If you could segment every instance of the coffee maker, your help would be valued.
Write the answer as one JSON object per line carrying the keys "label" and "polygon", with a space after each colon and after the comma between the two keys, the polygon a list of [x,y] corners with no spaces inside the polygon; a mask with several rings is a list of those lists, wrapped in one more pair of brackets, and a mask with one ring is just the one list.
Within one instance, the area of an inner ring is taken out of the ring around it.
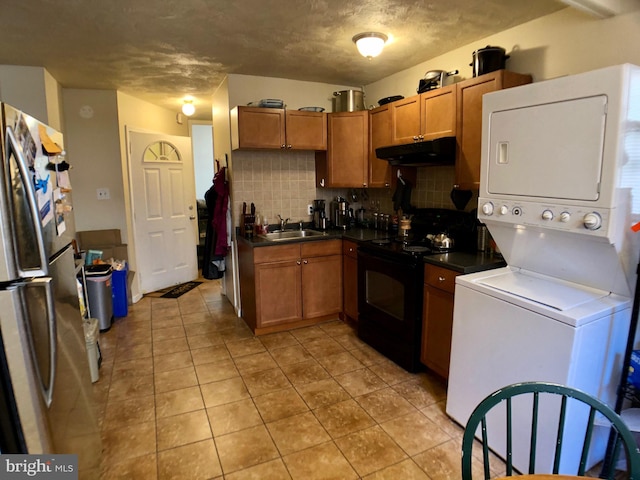
{"label": "coffee maker", "polygon": [[344,197],[337,196],[334,201],[331,202],[330,207],[331,222],[334,227],[339,228],[346,230],[349,226],[350,221],[349,216],[349,204]]}
{"label": "coffee maker", "polygon": [[327,228],[327,221],[325,207],[325,200],[321,199],[317,199],[313,201],[313,221],[315,229],[324,230]]}

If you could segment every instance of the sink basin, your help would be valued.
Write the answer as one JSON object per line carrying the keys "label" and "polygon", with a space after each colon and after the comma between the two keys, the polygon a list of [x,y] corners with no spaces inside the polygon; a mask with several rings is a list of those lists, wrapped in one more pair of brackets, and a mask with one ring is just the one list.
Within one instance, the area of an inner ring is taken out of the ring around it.
{"label": "sink basin", "polygon": [[312,237],[317,237],[326,235],[325,233],[313,230],[303,229],[305,230],[297,230],[279,231],[263,234],[257,235],[260,237],[272,241],[279,241],[296,239]]}

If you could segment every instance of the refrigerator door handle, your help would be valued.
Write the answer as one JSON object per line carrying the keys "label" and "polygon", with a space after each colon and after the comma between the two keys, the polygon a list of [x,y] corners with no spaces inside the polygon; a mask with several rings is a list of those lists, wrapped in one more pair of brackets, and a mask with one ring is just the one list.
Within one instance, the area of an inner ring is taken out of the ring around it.
{"label": "refrigerator door handle", "polygon": [[[11,128],[7,127],[6,134],[5,171],[9,172],[11,167],[10,162],[11,154],[15,155],[16,162],[23,185],[25,194],[31,213],[31,217],[33,221],[33,232],[35,235],[40,265],[35,268],[31,268],[24,270],[20,264],[17,252],[17,245],[13,244],[13,248],[16,253],[16,268],[18,276],[24,278],[35,276],[47,276],[49,260],[46,252],[43,231],[40,222],[40,214],[34,188],[30,180],[30,176],[26,161],[19,145]],[[21,241],[16,236],[17,227],[12,214],[6,215],[11,225],[11,229],[14,234],[13,242]],[[2,186],[0,188],[11,188],[10,183]],[[5,198],[9,198],[8,192],[1,192],[5,194]]]}

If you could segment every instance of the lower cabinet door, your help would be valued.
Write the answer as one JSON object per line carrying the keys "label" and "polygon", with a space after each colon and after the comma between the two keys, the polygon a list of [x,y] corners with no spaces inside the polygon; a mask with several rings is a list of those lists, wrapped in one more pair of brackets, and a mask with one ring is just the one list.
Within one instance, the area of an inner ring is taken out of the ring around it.
{"label": "lower cabinet door", "polygon": [[311,318],[340,313],[342,309],[342,255],[331,255],[329,256],[313,257],[302,260],[302,309],[304,318]]}
{"label": "lower cabinet door", "polygon": [[357,283],[358,280],[357,275],[358,271],[357,258],[345,255],[343,257],[343,273],[344,291],[343,295],[344,307],[344,313],[351,319],[357,321],[358,317],[358,306]]}
{"label": "lower cabinet door", "polygon": [[451,346],[454,299],[453,294],[425,285],[424,294],[423,327],[421,353],[421,362],[444,378],[448,378]]}
{"label": "lower cabinet door", "polygon": [[272,325],[300,320],[302,316],[302,306],[300,285],[301,267],[297,261],[278,262],[259,264],[255,266],[256,306],[257,327],[262,328]]}

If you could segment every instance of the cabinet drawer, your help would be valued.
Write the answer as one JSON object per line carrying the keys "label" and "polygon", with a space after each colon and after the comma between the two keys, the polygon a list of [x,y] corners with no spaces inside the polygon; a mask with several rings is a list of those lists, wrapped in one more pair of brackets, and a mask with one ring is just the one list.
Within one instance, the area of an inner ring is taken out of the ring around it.
{"label": "cabinet drawer", "polygon": [[355,242],[349,241],[347,240],[343,240],[343,255],[345,255],[353,258],[357,258],[357,250],[358,244]]}
{"label": "cabinet drawer", "polygon": [[425,284],[445,291],[453,294],[455,287],[455,277],[460,273],[444,268],[427,264],[425,267]]}
{"label": "cabinet drawer", "polygon": [[336,239],[338,240],[330,240],[306,242],[300,243],[301,253],[301,257],[304,258],[329,255],[342,255],[342,240]]}
{"label": "cabinet drawer", "polygon": [[296,260],[300,258],[300,244],[296,243],[292,244],[282,245],[276,246],[254,248],[254,264],[291,260]]}

